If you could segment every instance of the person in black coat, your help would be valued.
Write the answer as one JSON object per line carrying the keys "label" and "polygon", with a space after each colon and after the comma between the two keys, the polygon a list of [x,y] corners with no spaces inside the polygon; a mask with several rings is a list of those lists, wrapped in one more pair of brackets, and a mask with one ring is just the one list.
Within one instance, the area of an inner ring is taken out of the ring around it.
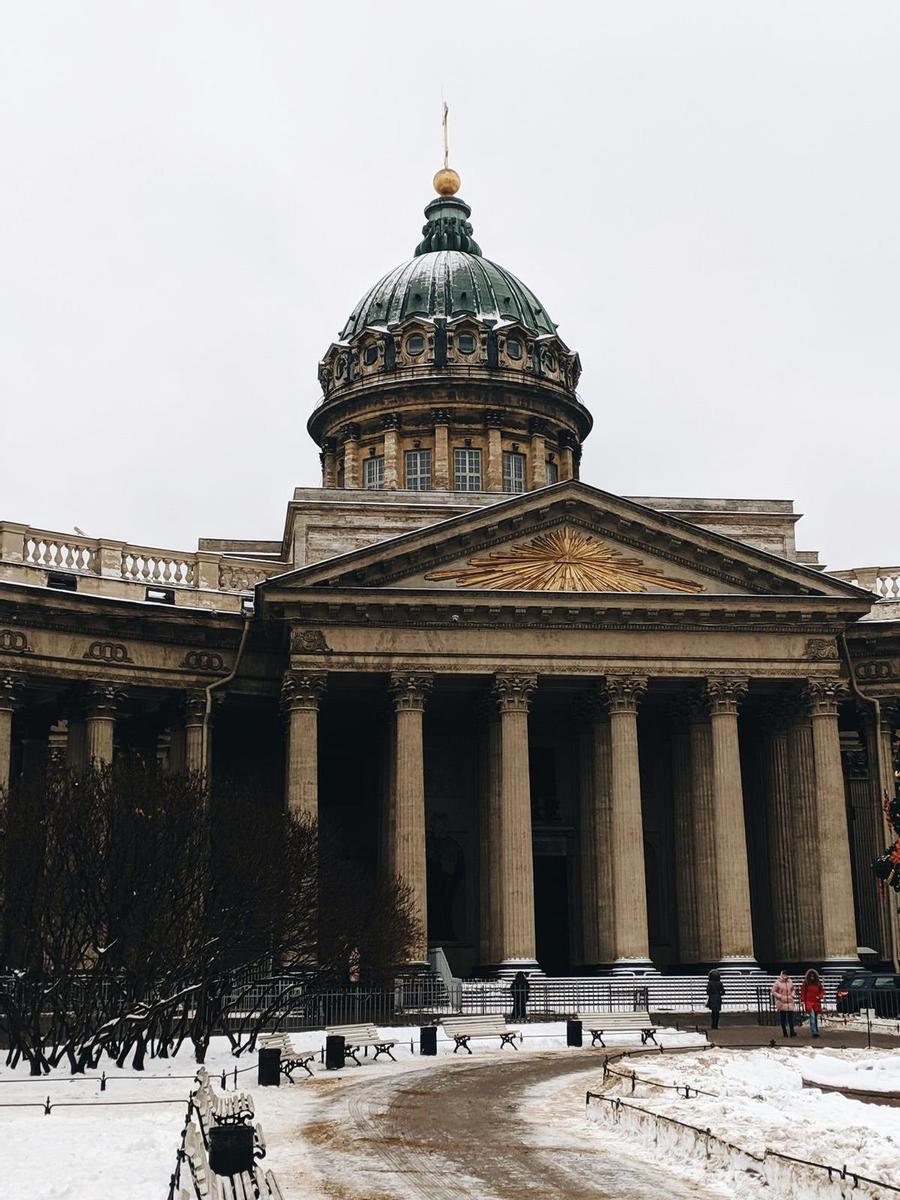
{"label": "person in black coat", "polygon": [[711,1014],[711,1029],[718,1029],[721,1010],[725,990],[718,969],[712,969],[709,973],[707,985],[707,998],[706,1005],[709,1009]]}
{"label": "person in black coat", "polygon": [[518,971],[515,976],[511,985],[511,990],[513,1001],[512,1020],[525,1020],[529,986],[528,979],[523,971]]}

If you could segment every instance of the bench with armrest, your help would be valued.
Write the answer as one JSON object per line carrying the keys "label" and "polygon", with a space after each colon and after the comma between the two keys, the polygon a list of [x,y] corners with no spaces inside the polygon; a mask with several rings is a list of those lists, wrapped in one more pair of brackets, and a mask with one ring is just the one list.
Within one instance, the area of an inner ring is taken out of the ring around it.
{"label": "bench with armrest", "polygon": [[383,1053],[395,1061],[391,1048],[397,1044],[396,1039],[388,1039],[382,1036],[373,1024],[350,1025],[329,1027],[326,1031],[327,1035],[342,1036],[345,1042],[344,1051],[345,1058],[352,1058],[357,1065],[361,1065],[356,1052],[362,1048],[366,1053],[369,1047],[373,1047],[375,1051],[373,1062]]}
{"label": "bench with armrest", "polygon": [[293,1084],[292,1072],[299,1068],[304,1069],[311,1078],[314,1074],[309,1065],[316,1057],[315,1052],[298,1051],[287,1034],[282,1033],[265,1036],[258,1044],[260,1049],[278,1049],[281,1055],[280,1064],[280,1070]]}
{"label": "bench with armrest", "polygon": [[510,1028],[502,1014],[487,1014],[485,1015],[460,1016],[443,1019],[441,1023],[446,1034],[454,1039],[454,1054],[462,1047],[471,1054],[470,1039],[484,1037],[499,1037],[501,1041],[500,1049],[509,1044],[516,1050],[515,1039],[519,1034],[519,1030]]}
{"label": "bench with armrest", "polygon": [[274,1175],[270,1170],[264,1173],[257,1171],[230,1176],[217,1175],[210,1169],[207,1148],[198,1128],[191,1120],[188,1124],[185,1134],[185,1156],[191,1179],[193,1194],[183,1187],[180,1192],[180,1200],[284,1200],[283,1193]]}
{"label": "bench with armrest", "polygon": [[[214,1125],[231,1124],[251,1124],[254,1114],[253,1098],[247,1093],[218,1094],[212,1086],[206,1068],[201,1066],[196,1073],[197,1086],[191,1097],[193,1109],[196,1115],[203,1143],[208,1149],[211,1129]],[[254,1127],[254,1154],[258,1159],[266,1155],[266,1140],[258,1122]]]}
{"label": "bench with armrest", "polygon": [[603,1035],[612,1035],[622,1033],[640,1033],[643,1046],[650,1041],[659,1046],[655,1036],[656,1028],[647,1009],[631,1012],[578,1012],[574,1014],[574,1019],[581,1022],[591,1035],[592,1039],[591,1046],[597,1045],[598,1040],[602,1048],[606,1046]]}

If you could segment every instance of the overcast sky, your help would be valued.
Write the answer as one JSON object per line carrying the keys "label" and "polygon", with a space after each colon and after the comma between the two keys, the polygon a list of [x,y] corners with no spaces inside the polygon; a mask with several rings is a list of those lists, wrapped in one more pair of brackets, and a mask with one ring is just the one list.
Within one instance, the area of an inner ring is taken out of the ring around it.
{"label": "overcast sky", "polygon": [[441,88],[451,105],[451,154],[482,250],[533,288],[585,364],[580,393],[595,415],[581,470],[585,480],[619,494],[794,498],[803,514],[797,541],[835,567],[900,562],[897,497],[900,372],[900,3],[890,2],[490,2],[451,5],[331,3],[8,0],[0,15],[0,391],[4,417],[0,518],[171,548],[193,548],[199,536],[279,538],[292,487],[319,483],[318,458],[304,425],[317,396],[316,363],[364,289],[414,250],[440,155]]}

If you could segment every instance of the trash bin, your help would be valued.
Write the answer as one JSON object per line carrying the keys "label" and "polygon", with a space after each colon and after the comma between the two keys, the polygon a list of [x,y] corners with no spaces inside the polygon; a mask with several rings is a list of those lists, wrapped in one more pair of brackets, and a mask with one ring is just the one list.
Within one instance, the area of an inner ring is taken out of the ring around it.
{"label": "trash bin", "polygon": [[244,1172],[252,1173],[254,1166],[254,1131],[251,1126],[240,1124],[224,1124],[211,1127],[209,1131],[209,1164],[212,1171],[219,1175],[229,1176],[238,1175]]}
{"label": "trash bin", "polygon": [[328,1035],[326,1038],[325,1057],[325,1065],[327,1070],[335,1070],[342,1069],[345,1064],[345,1040],[343,1036],[339,1035]]}
{"label": "trash bin", "polygon": [[583,1043],[582,1022],[575,1020],[567,1020],[566,1029],[567,1046],[574,1046],[581,1047]]}
{"label": "trash bin", "polygon": [[280,1079],[281,1075],[280,1064],[281,1050],[277,1048],[260,1048],[258,1054],[258,1086],[280,1086]]}
{"label": "trash bin", "polygon": [[433,1026],[420,1027],[420,1055],[425,1056],[435,1056],[437,1052],[437,1028]]}

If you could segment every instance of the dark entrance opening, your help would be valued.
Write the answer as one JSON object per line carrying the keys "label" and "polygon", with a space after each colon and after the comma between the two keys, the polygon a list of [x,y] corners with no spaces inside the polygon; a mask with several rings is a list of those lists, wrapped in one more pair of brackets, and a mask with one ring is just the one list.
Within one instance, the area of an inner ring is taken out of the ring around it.
{"label": "dark entrance opening", "polygon": [[567,975],[570,969],[568,893],[568,870],[567,858],[563,855],[537,855],[534,860],[534,882],[536,953],[539,964],[547,975]]}

